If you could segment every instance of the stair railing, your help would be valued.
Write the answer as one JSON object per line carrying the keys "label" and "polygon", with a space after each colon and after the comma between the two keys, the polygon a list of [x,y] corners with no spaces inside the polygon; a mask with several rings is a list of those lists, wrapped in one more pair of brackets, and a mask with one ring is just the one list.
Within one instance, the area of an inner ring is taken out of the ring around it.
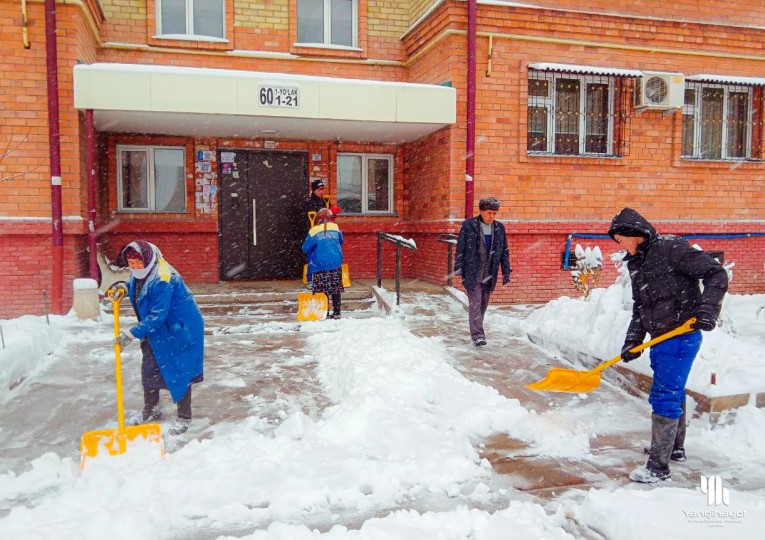
{"label": "stair railing", "polygon": [[382,261],[383,241],[393,242],[396,246],[396,260],[395,275],[396,297],[396,306],[400,305],[400,281],[401,249],[402,247],[413,251],[417,251],[416,247],[407,240],[401,237],[378,231],[377,236],[377,287],[382,288]]}

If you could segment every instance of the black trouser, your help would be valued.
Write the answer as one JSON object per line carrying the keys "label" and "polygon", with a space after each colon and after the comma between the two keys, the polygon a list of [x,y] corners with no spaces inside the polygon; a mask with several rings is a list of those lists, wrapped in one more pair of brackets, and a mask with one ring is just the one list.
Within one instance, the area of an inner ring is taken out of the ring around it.
{"label": "black trouser", "polygon": [[340,315],[341,311],[341,294],[340,292],[336,292],[331,295],[332,298],[333,312],[334,315]]}
{"label": "black trouser", "polygon": [[[159,403],[159,389],[148,388],[144,387],[144,417],[146,417],[156,408]],[[186,393],[182,399],[177,402],[177,417],[191,420],[192,416],[191,407],[192,388],[190,384]]]}

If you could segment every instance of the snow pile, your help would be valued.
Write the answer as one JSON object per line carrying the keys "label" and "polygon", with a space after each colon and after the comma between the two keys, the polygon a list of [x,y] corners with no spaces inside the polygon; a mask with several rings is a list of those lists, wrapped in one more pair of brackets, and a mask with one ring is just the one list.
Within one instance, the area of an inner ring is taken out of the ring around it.
{"label": "snow pile", "polygon": [[765,523],[765,498],[737,491],[724,486],[729,491],[730,505],[707,505],[707,496],[698,490],[655,486],[645,489],[635,486],[589,491],[581,507],[574,510],[576,518],[608,538],[623,540],[674,540],[682,538],[693,538],[699,540],[718,540],[724,538],[744,538],[751,539],[760,537]]}
{"label": "snow pile", "polygon": [[[0,523],[0,536],[17,537],[35,533],[47,537],[107,538],[115,530],[123,531],[123,538],[163,538],[171,531],[241,527],[254,528],[281,521],[298,522],[329,517],[330,512],[368,513],[400,507],[402,502],[424,496],[484,498],[488,495],[475,486],[492,473],[489,464],[480,458],[471,440],[504,431],[544,447],[549,443],[548,453],[580,454],[588,450],[586,434],[579,439],[563,432],[551,433],[515,400],[507,399],[493,389],[467,380],[450,365],[448,352],[440,339],[413,336],[400,319],[339,320],[335,325],[306,326],[307,349],[317,362],[316,375],[333,404],[316,419],[296,411],[274,430],[262,418],[250,417],[233,425],[218,424],[212,439],[193,440],[176,452],[168,453],[163,461],[134,453],[118,458],[91,458],[82,477],[77,474],[78,462],[49,453],[32,463],[32,470],[19,475],[4,474],[0,501],[36,499],[34,507],[17,503]],[[488,514],[463,511],[446,518],[401,513],[372,527],[371,531],[392,529],[389,538],[403,538],[397,534],[411,526],[427,530],[432,523],[472,516],[462,527],[500,530],[501,524],[524,516],[529,529],[551,538],[564,538],[555,521],[547,523],[542,510],[531,505],[511,509],[509,515],[489,518]]]}
{"label": "snow pile", "polygon": [[72,338],[70,325],[78,320],[74,315],[62,316],[49,315],[50,325],[45,324],[45,317],[25,316],[10,320],[0,320],[5,348],[0,348],[0,390],[0,404],[3,400],[2,395],[7,399],[12,397],[9,391],[13,389],[24,380],[45,369],[50,363],[55,352],[62,349]]}
{"label": "snow pile", "polygon": [[[242,540],[402,540],[406,539],[429,540],[459,540],[473,538],[484,540],[507,540],[510,530],[514,538],[546,540],[570,540],[574,538],[561,528],[565,521],[561,513],[548,517],[540,506],[529,502],[512,501],[508,508],[491,514],[481,511],[462,507],[450,512],[428,512],[421,514],[415,511],[397,511],[385,517],[367,520],[359,530],[352,530],[340,525],[323,534],[304,526],[275,523],[267,529],[242,538]],[[222,537],[229,540],[235,537]]]}

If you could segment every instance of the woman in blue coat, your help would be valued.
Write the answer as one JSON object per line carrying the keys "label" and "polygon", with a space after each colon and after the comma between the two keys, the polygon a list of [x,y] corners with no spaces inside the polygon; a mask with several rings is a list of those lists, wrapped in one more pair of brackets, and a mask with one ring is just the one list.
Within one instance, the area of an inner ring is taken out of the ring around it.
{"label": "woman in blue coat", "polygon": [[324,292],[332,300],[333,310],[332,314],[328,314],[328,318],[337,319],[341,318],[341,294],[344,290],[342,283],[342,272],[343,254],[342,249],[343,235],[338,226],[331,222],[333,215],[329,209],[325,208],[319,210],[315,218],[315,224],[310,230],[302,246],[302,250],[308,257],[308,272],[313,276],[312,283],[312,293]]}
{"label": "woman in blue coat", "polygon": [[118,341],[123,349],[134,339],[140,340],[143,357],[141,370],[144,393],[144,407],[142,413],[129,421],[131,425],[156,421],[162,417],[159,407],[159,389],[168,389],[173,401],[177,406],[177,419],[169,430],[169,434],[178,435],[187,431],[191,423],[191,384],[203,381],[204,325],[201,313],[190,291],[177,271],[164,260],[158,248],[149,242],[139,240],[130,243],[122,249],[120,256],[121,264],[129,266],[132,275],[127,284],[127,293],[138,319],[138,324],[121,334]]}

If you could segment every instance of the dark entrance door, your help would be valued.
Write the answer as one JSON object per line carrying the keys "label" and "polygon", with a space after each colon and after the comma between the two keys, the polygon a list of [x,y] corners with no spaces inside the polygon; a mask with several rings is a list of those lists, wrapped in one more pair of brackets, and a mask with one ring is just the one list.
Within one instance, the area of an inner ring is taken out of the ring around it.
{"label": "dark entrance door", "polygon": [[307,231],[303,202],[307,191],[307,154],[267,151],[222,150],[219,154],[220,189],[219,238],[220,280],[297,279],[301,274],[304,261],[301,246]]}

